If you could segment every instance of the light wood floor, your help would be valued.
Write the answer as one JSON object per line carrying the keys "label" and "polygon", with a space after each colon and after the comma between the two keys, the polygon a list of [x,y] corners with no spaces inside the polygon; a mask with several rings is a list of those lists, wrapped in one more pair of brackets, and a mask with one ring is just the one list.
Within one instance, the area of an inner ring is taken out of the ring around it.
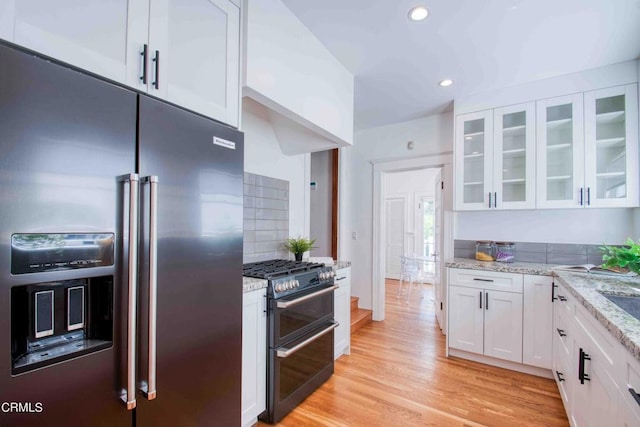
{"label": "light wood floor", "polygon": [[335,375],[280,422],[280,426],[296,427],[305,426],[475,426],[568,426],[568,421],[554,381],[454,358],[445,358],[445,340],[436,323],[434,308],[430,300],[433,295],[432,285],[425,288],[422,299],[419,292],[412,293],[409,306],[395,298],[398,281],[388,280],[386,287],[386,320],[366,326],[352,335],[351,356],[342,356],[335,364]]}

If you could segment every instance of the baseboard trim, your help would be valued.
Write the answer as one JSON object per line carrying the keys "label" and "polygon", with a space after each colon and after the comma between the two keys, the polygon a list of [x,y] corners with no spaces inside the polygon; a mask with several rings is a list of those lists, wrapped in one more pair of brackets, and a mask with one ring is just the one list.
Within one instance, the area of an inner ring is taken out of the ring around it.
{"label": "baseboard trim", "polygon": [[491,357],[468,352],[452,348],[449,348],[448,357],[452,356],[485,364],[510,370],[546,378],[553,379],[553,374],[551,370],[499,359]]}

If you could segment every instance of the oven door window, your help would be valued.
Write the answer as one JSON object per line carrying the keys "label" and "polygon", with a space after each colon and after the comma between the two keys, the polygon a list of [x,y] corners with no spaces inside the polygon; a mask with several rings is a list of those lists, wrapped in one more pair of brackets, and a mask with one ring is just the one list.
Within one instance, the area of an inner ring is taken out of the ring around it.
{"label": "oven door window", "polygon": [[333,293],[331,292],[286,308],[277,308],[275,299],[273,302],[274,323],[275,341],[271,346],[279,346],[289,340],[294,339],[319,324],[333,319]]}
{"label": "oven door window", "polygon": [[[296,391],[300,391],[317,375],[327,369],[332,369],[333,363],[333,349],[334,335],[333,331],[319,337],[309,344],[290,355],[286,357],[277,357],[275,349],[273,356],[276,360],[276,388],[275,392],[279,402],[284,403],[291,397],[297,400],[295,395]],[[292,344],[293,347],[298,341],[303,341],[304,337]]]}

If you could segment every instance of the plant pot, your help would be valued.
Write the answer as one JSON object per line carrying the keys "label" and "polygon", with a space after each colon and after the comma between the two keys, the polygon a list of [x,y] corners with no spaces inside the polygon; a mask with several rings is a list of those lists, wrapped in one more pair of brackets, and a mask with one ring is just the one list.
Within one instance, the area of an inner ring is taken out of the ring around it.
{"label": "plant pot", "polygon": [[295,255],[295,260],[298,261],[302,261],[303,253],[297,253],[293,254]]}

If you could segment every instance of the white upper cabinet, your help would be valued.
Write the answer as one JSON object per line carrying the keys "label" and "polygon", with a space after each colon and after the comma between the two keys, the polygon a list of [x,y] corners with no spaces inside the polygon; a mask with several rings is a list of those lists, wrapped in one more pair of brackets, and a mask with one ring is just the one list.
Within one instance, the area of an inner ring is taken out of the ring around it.
{"label": "white upper cabinet", "polygon": [[538,172],[537,193],[537,208],[567,208],[580,206],[580,190],[583,186],[584,176],[584,155],[583,98],[582,94],[566,96],[537,101],[537,168]]}
{"label": "white upper cabinet", "polygon": [[[40,0],[0,0],[0,36],[17,44],[122,83],[126,83],[128,69],[140,68],[140,57],[129,51],[130,44],[129,37],[138,38],[147,36],[148,2],[135,1],[67,0],[54,1]],[[130,29],[135,32],[129,34]]]}
{"label": "white upper cabinet", "polygon": [[538,182],[537,191],[537,208],[621,207],[638,206],[638,123],[637,84],[631,84],[562,97],[537,101],[538,136],[537,141]]}
{"label": "white upper cabinet", "polygon": [[493,200],[494,208],[515,209],[535,208],[535,107],[533,102],[525,104],[506,107],[494,110],[494,146],[493,185],[494,195]]}
{"label": "white upper cabinet", "polygon": [[240,9],[229,0],[140,0],[118,1],[90,0],[63,0],[54,2],[43,0],[0,0],[0,37],[25,47],[163,99],[234,126],[238,126],[239,110],[239,96]]}
{"label": "white upper cabinet", "polygon": [[150,70],[149,93],[234,126],[238,126],[239,93],[240,10],[228,0],[152,0],[150,11],[149,42]]}
{"label": "white upper cabinet", "polygon": [[638,111],[637,84],[631,84],[611,88],[587,92],[585,94],[585,198],[583,203],[587,206],[602,207],[638,206]]}
{"label": "white upper cabinet", "polygon": [[456,176],[460,179],[456,179],[456,208],[461,209],[469,209],[478,210],[490,208],[489,195],[492,191],[492,174],[493,138],[493,116],[490,110],[460,116],[456,118],[456,127],[455,166],[457,171]]}
{"label": "white upper cabinet", "polygon": [[534,208],[535,204],[535,111],[534,102],[462,115],[456,118],[456,162],[457,176],[463,179],[456,179],[456,209],[461,210],[514,209]]}

